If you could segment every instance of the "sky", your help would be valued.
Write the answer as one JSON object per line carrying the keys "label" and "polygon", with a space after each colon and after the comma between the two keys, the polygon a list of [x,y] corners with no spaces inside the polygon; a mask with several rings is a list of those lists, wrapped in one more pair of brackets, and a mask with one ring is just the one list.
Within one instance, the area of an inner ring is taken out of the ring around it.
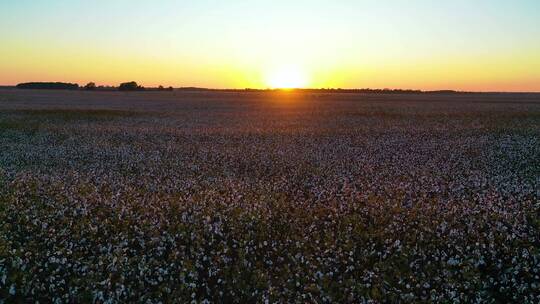
{"label": "sky", "polygon": [[540,91],[540,0],[462,0],[444,1],[422,0],[278,0],[180,1],[96,0],[90,1],[68,0],[0,0],[0,84],[7,85],[30,81],[62,81],[83,84],[91,81],[102,85],[117,85],[121,82],[134,80],[145,86],[191,86],[221,88],[260,88],[295,86],[319,88],[372,88],[451,89],[473,91]]}

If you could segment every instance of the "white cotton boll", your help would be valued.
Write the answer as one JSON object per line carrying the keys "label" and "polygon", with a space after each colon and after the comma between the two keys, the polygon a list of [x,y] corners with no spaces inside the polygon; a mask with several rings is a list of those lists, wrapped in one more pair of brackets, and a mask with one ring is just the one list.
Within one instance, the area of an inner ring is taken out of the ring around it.
{"label": "white cotton boll", "polygon": [[9,289],[9,294],[13,296],[16,294],[16,289],[15,285],[11,285]]}

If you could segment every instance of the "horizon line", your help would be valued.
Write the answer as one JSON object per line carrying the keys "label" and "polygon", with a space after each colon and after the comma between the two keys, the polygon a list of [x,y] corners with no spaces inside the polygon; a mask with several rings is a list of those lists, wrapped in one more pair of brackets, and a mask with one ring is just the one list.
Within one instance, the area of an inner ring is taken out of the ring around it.
{"label": "horizon line", "polygon": [[[362,93],[361,91],[377,93],[375,92],[414,93],[452,93],[456,94],[487,93],[497,93],[502,94],[506,93],[527,94],[540,94],[540,91],[500,91],[484,90],[474,91],[450,89],[434,89],[430,90],[403,88],[347,88],[336,87],[318,88],[311,87],[285,88],[252,88],[248,87],[240,88],[218,88],[191,86],[161,86],[165,89],[168,89],[190,91],[224,91],[247,92],[258,92],[281,91],[327,91],[347,93]],[[0,88],[10,88],[17,89],[17,85],[28,83],[56,83],[77,84],[79,90],[85,90],[84,87],[76,83],[53,81],[36,81],[34,82],[25,82],[13,85],[14,84],[0,84]],[[118,89],[119,85],[97,85],[94,91],[107,91],[113,89]],[[160,86],[152,86],[142,87],[148,91],[154,91],[159,90]],[[54,90],[56,89],[40,89],[42,90]]]}

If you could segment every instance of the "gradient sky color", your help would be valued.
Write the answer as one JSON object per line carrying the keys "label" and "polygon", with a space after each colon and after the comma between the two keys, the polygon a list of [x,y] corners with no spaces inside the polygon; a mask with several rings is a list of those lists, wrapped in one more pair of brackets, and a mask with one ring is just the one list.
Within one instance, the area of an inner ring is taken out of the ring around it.
{"label": "gradient sky color", "polygon": [[0,84],[8,85],[28,81],[67,81],[82,84],[93,81],[99,84],[116,85],[121,82],[135,80],[146,86],[192,86],[222,88],[265,88],[269,86],[266,79],[273,69],[283,66],[302,70],[307,76],[308,87],[450,89],[484,91],[540,91],[540,0],[456,0],[450,1],[416,0],[327,0],[219,1],[201,0],[197,1],[77,0],[0,0]]}

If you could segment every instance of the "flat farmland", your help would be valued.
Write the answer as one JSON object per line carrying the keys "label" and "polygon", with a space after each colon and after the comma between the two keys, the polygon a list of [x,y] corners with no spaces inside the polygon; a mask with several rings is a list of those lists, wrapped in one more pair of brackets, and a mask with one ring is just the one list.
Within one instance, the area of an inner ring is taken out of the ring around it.
{"label": "flat farmland", "polygon": [[0,89],[0,298],[10,302],[25,302],[32,299],[44,302],[136,302],[331,303],[538,303],[540,299],[540,94],[373,94],[278,92],[129,92],[35,91]]}

